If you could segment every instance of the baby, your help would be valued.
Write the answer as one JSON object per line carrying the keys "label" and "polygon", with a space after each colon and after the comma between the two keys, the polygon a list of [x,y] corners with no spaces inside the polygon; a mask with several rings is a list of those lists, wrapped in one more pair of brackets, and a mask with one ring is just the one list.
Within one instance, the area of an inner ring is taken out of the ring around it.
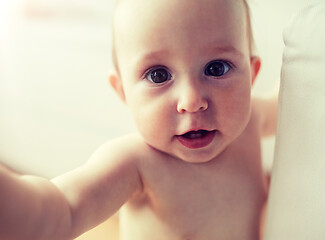
{"label": "baby", "polygon": [[0,166],[0,239],[61,240],[72,239],[107,219],[120,209],[120,235],[122,240],[236,240],[259,240],[259,229],[262,209],[266,199],[267,191],[261,165],[260,143],[261,137],[274,133],[276,125],[276,100],[251,100],[251,87],[260,68],[260,60],[252,54],[252,38],[247,3],[243,0],[120,0],[117,5],[114,20],[114,56],[116,69],[108,78],[116,92],[132,113],[138,132],[109,142],[97,150],[86,165],[50,181],[38,177],[20,175]]}

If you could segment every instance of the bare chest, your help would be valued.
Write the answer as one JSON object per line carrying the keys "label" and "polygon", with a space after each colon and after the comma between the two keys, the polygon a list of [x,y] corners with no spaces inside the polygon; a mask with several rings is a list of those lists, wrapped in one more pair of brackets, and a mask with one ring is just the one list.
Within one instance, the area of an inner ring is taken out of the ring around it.
{"label": "bare chest", "polygon": [[[124,231],[134,236],[139,235],[139,239],[172,239],[178,240],[185,239],[191,240],[200,239],[258,239],[258,227],[261,209],[265,199],[265,190],[263,176],[260,164],[259,153],[250,152],[249,154],[228,155],[229,159],[225,159],[207,164],[183,164],[179,162],[173,162],[163,165],[155,166],[159,169],[148,174],[144,178],[145,190],[142,196],[131,201],[127,204],[122,212],[124,216],[122,220],[125,226]],[[149,236],[158,236],[155,238]]]}

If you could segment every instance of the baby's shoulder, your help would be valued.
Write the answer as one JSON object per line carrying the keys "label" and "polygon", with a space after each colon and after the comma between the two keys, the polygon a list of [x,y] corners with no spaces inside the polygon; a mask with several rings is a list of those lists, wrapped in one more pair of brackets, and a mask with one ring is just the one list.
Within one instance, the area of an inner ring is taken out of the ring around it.
{"label": "baby's shoulder", "polygon": [[137,163],[143,159],[143,158],[147,158],[154,155],[156,151],[145,142],[141,136],[137,133],[125,135],[109,141],[105,143],[97,149],[88,162],[96,162],[100,161],[111,162],[122,162]]}

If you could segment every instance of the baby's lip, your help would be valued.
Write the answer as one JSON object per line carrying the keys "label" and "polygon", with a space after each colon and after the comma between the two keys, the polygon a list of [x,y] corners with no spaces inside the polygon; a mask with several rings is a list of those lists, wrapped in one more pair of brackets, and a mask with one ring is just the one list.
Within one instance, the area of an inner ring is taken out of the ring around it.
{"label": "baby's lip", "polygon": [[184,146],[190,149],[196,149],[205,147],[209,145],[213,140],[216,134],[217,130],[213,130],[211,131],[200,129],[201,130],[189,131],[181,135],[176,135],[177,140]]}
{"label": "baby's lip", "polygon": [[199,130],[193,130],[183,133],[185,134],[178,135],[180,136],[191,139],[199,138],[203,137],[210,132],[213,132],[211,131],[201,129]]}
{"label": "baby's lip", "polygon": [[183,136],[191,134],[204,134],[208,132],[212,132],[217,130],[211,130],[196,128],[197,129],[193,129],[187,130],[188,131],[182,133],[178,135],[175,136]]}

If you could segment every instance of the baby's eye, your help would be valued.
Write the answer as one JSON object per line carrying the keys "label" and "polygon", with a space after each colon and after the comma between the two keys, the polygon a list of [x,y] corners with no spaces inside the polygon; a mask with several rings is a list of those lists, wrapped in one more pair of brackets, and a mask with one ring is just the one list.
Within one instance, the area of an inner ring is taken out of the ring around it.
{"label": "baby's eye", "polygon": [[214,76],[219,77],[225,75],[231,68],[231,66],[226,62],[220,60],[216,60],[216,61],[211,62],[207,65],[205,70],[205,74],[209,76]]}
{"label": "baby's eye", "polygon": [[163,83],[171,79],[172,77],[172,76],[166,69],[162,68],[158,68],[156,69],[150,70],[146,73],[145,78],[154,83],[160,84],[158,83]]}

